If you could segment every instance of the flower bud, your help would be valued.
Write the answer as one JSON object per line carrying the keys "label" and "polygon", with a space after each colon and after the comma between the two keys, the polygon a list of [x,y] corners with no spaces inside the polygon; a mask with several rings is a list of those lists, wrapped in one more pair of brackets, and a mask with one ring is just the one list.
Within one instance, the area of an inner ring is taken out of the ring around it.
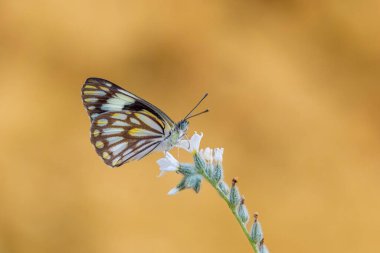
{"label": "flower bud", "polygon": [[188,175],[184,176],[180,182],[175,188],[171,189],[168,193],[169,195],[173,195],[180,191],[181,191],[187,188],[192,188],[197,193],[199,192],[201,184],[202,176],[198,174],[191,174],[193,175]]}
{"label": "flower bud", "polygon": [[201,178],[202,177],[198,176],[195,182],[193,187],[192,187],[195,192],[198,193],[200,191],[201,183]]}
{"label": "flower bud", "polygon": [[221,165],[223,156],[224,149],[222,148],[215,148],[214,151],[214,158],[216,162],[216,163],[220,163]]}
{"label": "flower bud", "polygon": [[259,253],[269,253],[269,251],[265,244],[261,243],[263,244],[260,244],[259,249]]}
{"label": "flower bud", "polygon": [[256,244],[261,242],[263,239],[263,234],[260,222],[258,220],[258,215],[257,211],[254,215],[254,222],[252,226],[250,235],[252,240],[256,243]]}
{"label": "flower bud", "polygon": [[248,222],[249,218],[249,214],[245,204],[244,203],[245,200],[243,196],[241,199],[241,202],[238,208],[238,214],[241,220],[244,224]]}
{"label": "flower bud", "polygon": [[217,163],[214,169],[212,176],[212,178],[215,183],[219,183],[223,178],[223,169],[221,164],[219,163]]}
{"label": "flower bud", "polygon": [[214,153],[211,151],[213,150],[208,147],[204,150],[203,155],[204,158],[208,163],[212,163],[213,159],[212,153]]}
{"label": "flower bud", "polygon": [[225,196],[228,196],[230,191],[229,187],[224,181],[220,181],[218,184],[218,188],[222,191]]}
{"label": "flower bud", "polygon": [[186,181],[186,177],[184,177],[176,187],[171,189],[168,193],[168,195],[173,195],[186,188],[185,181]]}
{"label": "flower bud", "polygon": [[201,176],[197,174],[193,174],[195,175],[186,176],[184,179],[185,183],[185,188],[194,188],[194,186],[196,186],[201,180]]}
{"label": "flower bud", "polygon": [[239,191],[236,185],[237,181],[237,178],[234,178],[232,181],[232,187],[230,193],[230,204],[234,207],[235,207],[240,204],[241,199]]}

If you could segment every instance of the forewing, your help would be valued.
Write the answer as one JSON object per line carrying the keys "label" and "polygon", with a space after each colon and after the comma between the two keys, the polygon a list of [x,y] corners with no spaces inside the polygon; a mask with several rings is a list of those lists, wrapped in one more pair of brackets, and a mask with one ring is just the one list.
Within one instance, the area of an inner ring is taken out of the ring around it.
{"label": "forewing", "polygon": [[165,123],[160,119],[150,112],[146,110],[137,111],[123,110],[124,111],[112,112],[107,112],[99,115],[93,120],[91,128],[91,142],[95,147],[96,151],[102,158],[106,164],[113,167],[117,167],[132,160],[139,160],[153,151],[158,147],[165,138]]}
{"label": "forewing", "polygon": [[92,121],[98,116],[103,113],[115,111],[129,110],[139,112],[137,111],[147,110],[161,120],[166,122],[169,127],[173,127],[175,123],[163,112],[158,108],[145,100],[127,91],[115,84],[104,79],[96,78],[88,78],[82,88],[82,99],[85,107]]}

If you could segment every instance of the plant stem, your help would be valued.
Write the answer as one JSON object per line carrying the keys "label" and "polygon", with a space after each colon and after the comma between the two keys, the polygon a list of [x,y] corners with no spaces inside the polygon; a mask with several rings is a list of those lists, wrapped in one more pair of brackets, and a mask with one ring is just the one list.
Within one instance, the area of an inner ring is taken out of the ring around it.
{"label": "plant stem", "polygon": [[202,171],[201,173],[203,177],[207,180],[218,193],[221,196],[228,206],[238,222],[245,235],[253,249],[255,253],[258,253],[259,251],[256,244],[255,243],[251,238],[249,233],[246,227],[243,223],[239,217],[235,207],[232,206],[227,196],[225,196],[223,192],[219,189],[217,185],[206,173]]}

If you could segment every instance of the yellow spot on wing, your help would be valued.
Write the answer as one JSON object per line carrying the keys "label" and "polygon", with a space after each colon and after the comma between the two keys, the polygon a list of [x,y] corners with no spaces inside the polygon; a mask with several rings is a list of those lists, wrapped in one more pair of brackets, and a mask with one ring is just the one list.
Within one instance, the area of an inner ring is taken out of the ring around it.
{"label": "yellow spot on wing", "polygon": [[99,126],[103,126],[107,125],[108,122],[107,119],[100,119],[97,121],[97,125]]}
{"label": "yellow spot on wing", "polygon": [[95,137],[99,136],[100,132],[98,129],[95,129],[93,132],[94,137]]}
{"label": "yellow spot on wing", "polygon": [[113,113],[111,117],[115,119],[124,120],[127,118],[127,115],[120,113]]}
{"label": "yellow spot on wing", "polygon": [[115,158],[112,162],[112,166],[116,166],[116,165],[120,164],[121,161],[120,160],[121,157],[119,157]]}
{"label": "yellow spot on wing", "polygon": [[143,137],[161,137],[162,135],[155,132],[150,131],[145,129],[137,128],[133,128],[128,131],[128,134],[132,136]]}
{"label": "yellow spot on wing", "polygon": [[112,157],[108,154],[110,153],[104,152],[103,152],[102,157],[107,160],[111,158]]}
{"label": "yellow spot on wing", "polygon": [[100,89],[105,90],[103,91],[109,92],[109,89],[106,87],[101,86]]}
{"label": "yellow spot on wing", "polygon": [[87,102],[94,102],[98,101],[98,98],[89,97],[91,98],[86,98],[84,99],[86,103]]}
{"label": "yellow spot on wing", "polygon": [[97,148],[103,148],[104,147],[104,143],[100,141],[97,141],[95,145]]}
{"label": "yellow spot on wing", "polygon": [[90,89],[98,89],[94,86],[90,85],[86,85],[85,88]]}
{"label": "yellow spot on wing", "polygon": [[103,92],[104,91],[92,90],[85,90],[84,93],[86,95],[102,95],[100,96],[107,94]]}
{"label": "yellow spot on wing", "polygon": [[133,128],[129,130],[128,133],[128,134],[133,136],[136,135],[142,131],[142,129],[137,128]]}

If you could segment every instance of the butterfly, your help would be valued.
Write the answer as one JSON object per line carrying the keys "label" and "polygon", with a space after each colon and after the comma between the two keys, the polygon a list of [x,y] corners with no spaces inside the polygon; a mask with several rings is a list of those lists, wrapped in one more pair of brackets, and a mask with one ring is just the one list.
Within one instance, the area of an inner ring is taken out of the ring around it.
{"label": "butterfly", "polygon": [[188,119],[206,112],[208,112],[208,110],[192,115],[191,114],[203,100],[207,96],[207,92],[193,109],[180,121],[176,123],[168,116],[156,106],[111,82],[100,78],[88,78],[85,82],[82,88],[82,97],[83,103],[91,120],[91,142],[95,147],[97,154],[102,157],[103,161],[108,165],[112,167],[118,167],[132,160],[138,160],[155,151],[168,151],[176,145],[183,139],[187,132],[189,123]]}

